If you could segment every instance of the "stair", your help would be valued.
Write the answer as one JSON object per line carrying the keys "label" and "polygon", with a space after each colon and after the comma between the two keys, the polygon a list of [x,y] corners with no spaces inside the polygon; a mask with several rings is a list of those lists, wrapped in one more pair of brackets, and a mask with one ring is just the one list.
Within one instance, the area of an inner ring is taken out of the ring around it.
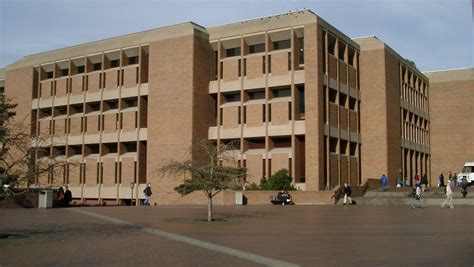
{"label": "stair", "polygon": [[[351,198],[356,201],[357,205],[377,205],[381,206],[404,205],[412,205],[413,197],[411,196],[412,188],[404,187],[406,188],[396,188],[383,192],[379,189],[366,192],[363,196],[357,197]],[[422,198],[426,206],[440,206],[445,199],[444,188],[439,188],[429,188],[424,193]],[[469,192],[469,188],[466,198],[463,199],[460,188],[456,188],[453,193],[453,206],[474,206],[474,192]],[[341,198],[337,204],[342,206],[343,202],[343,198]]]}

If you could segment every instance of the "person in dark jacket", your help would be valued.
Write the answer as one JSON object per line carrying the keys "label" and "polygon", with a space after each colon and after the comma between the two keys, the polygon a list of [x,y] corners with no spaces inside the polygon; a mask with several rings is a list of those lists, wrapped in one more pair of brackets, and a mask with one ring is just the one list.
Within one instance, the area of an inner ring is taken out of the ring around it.
{"label": "person in dark jacket", "polygon": [[149,203],[151,195],[152,195],[151,185],[149,182],[146,187],[143,192],[144,192],[145,198],[144,205],[150,205]]}
{"label": "person in dark jacket", "polygon": [[347,201],[349,201],[349,205],[353,204],[352,203],[352,199],[351,196],[352,192],[351,187],[346,183],[344,183],[343,193],[344,195],[343,205],[346,205]]}
{"label": "person in dark jacket", "polygon": [[66,186],[66,189],[64,193],[64,205],[67,207],[71,206],[70,205],[71,200],[72,202],[72,193],[68,188],[68,186]]}
{"label": "person in dark jacket", "polygon": [[428,181],[426,173],[425,172],[421,178],[420,184],[423,185],[425,185],[425,187],[428,186]]}
{"label": "person in dark jacket", "polygon": [[467,194],[467,189],[468,183],[466,177],[462,177],[461,182],[460,180],[461,185],[463,198],[465,198]]}
{"label": "person in dark jacket", "polygon": [[439,176],[439,187],[444,187],[445,186],[444,183],[444,176],[442,172]]}

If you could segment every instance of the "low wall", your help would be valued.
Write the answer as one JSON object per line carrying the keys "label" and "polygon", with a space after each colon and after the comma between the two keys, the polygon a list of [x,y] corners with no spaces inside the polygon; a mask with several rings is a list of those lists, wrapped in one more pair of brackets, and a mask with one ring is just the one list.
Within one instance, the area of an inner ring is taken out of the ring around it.
{"label": "low wall", "polygon": [[[151,198],[151,204],[164,205],[207,205],[207,199],[202,191],[197,191],[184,196],[176,193],[157,192],[156,198]],[[333,191],[291,191],[289,192],[292,197],[295,204],[334,204],[334,199],[330,197],[333,195]],[[269,205],[271,204],[270,200],[272,196],[276,196],[279,191],[247,191],[243,191],[244,203],[248,205]],[[218,205],[235,205],[235,191],[229,190],[218,193],[213,199],[213,204]]]}

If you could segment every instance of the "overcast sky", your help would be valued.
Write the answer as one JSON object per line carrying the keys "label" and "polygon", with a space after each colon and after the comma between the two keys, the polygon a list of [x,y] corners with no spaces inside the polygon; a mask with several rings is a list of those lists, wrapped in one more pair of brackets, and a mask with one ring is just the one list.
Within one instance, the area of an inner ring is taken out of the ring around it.
{"label": "overcast sky", "polygon": [[217,1],[205,0],[181,1],[135,0],[131,1],[121,0],[116,1],[110,0],[0,0],[0,67],[3,67],[27,55],[106,38],[189,21],[208,27],[300,9],[308,8],[350,37],[374,35],[388,44],[402,56],[413,60],[422,71],[468,67],[472,67],[474,50],[473,45],[474,34],[473,29],[473,0],[314,0],[310,1],[296,0],[289,1],[267,0],[223,0]]}

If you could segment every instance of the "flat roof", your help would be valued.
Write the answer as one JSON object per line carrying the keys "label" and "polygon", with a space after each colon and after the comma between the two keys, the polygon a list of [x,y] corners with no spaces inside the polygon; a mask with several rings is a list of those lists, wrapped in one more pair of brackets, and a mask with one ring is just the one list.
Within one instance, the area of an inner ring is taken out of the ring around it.
{"label": "flat roof", "polygon": [[349,43],[356,48],[359,49],[359,45],[346,35],[340,31],[309,9],[302,9],[298,10],[261,17],[215,26],[207,28],[211,42],[223,38],[249,34],[282,28],[286,28],[296,26],[313,23],[318,23],[333,33],[341,37],[345,42]]}
{"label": "flat roof", "polygon": [[451,82],[456,81],[474,81],[474,68],[472,67],[467,67],[465,68],[451,69],[432,71],[424,72],[425,75],[429,78],[431,83]]}
{"label": "flat roof", "polygon": [[352,39],[357,42],[360,46],[360,50],[363,51],[383,49],[387,49],[389,52],[395,56],[407,66],[412,71],[423,77],[428,80],[428,77],[422,72],[414,67],[411,63],[407,61],[407,59],[403,57],[399,54],[386,43],[374,35],[369,35],[371,36],[356,37]]}
{"label": "flat roof", "polygon": [[126,47],[131,47],[155,41],[166,39],[179,37],[187,35],[194,34],[196,30],[205,34],[207,34],[203,27],[193,22],[186,22],[184,23],[167,26],[129,34],[109,38],[53,50],[30,55],[26,56],[22,59],[10,64],[5,68],[9,69],[13,69],[27,66],[31,66],[55,61],[88,55],[110,50],[114,50]]}

